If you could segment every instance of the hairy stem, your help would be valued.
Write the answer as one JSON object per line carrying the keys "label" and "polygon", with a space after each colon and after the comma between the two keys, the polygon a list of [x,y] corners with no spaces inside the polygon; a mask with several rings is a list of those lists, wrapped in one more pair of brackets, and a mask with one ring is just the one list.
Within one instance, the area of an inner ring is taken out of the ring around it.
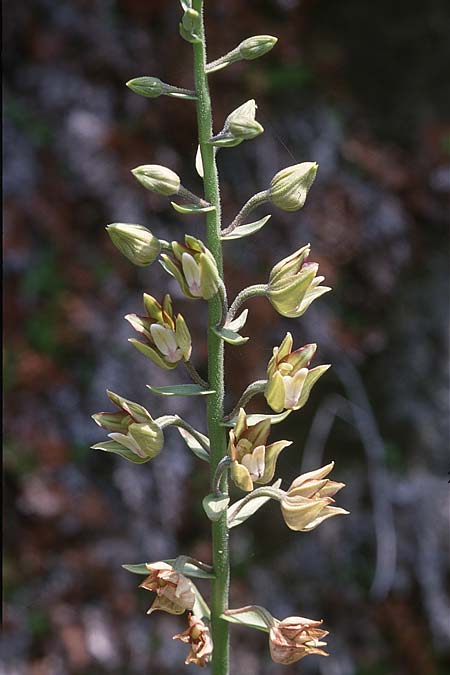
{"label": "hairy stem", "polygon": [[229,226],[221,232],[221,236],[225,236],[231,234],[238,226],[242,224],[250,213],[260,205],[269,201],[269,191],[267,190],[258,193],[252,196],[246,203]]}
{"label": "hairy stem", "polygon": [[[215,259],[221,277],[223,276],[222,247],[220,238],[221,218],[219,185],[214,148],[208,141],[213,134],[211,104],[206,69],[206,47],[203,12],[203,0],[193,0],[193,8],[201,14],[200,42],[193,44],[194,60],[194,74],[197,99],[196,103],[199,141],[204,174],[204,194],[207,201],[216,209],[206,214],[207,232],[207,245]],[[214,646],[211,671],[212,675],[229,675],[229,626],[220,616],[228,607],[229,581],[230,576],[228,530],[226,511],[218,521],[212,523],[212,554],[215,577],[212,581],[211,608],[211,627]],[[211,329],[218,324],[222,317],[222,299],[218,294],[208,302],[208,375],[209,385],[216,392],[207,397],[208,432],[211,449],[211,478],[214,477],[218,464],[227,453],[226,432],[222,425],[224,396],[224,348],[222,339]],[[222,475],[220,487],[223,494],[228,494],[228,477],[225,471]]]}
{"label": "hairy stem", "polygon": [[264,392],[265,388],[267,384],[267,380],[259,380],[252,383],[245,389],[236,405],[230,413],[224,417],[224,422],[227,422],[233,419],[239,412],[240,408],[245,408],[245,405],[256,395]]}
{"label": "hairy stem", "polygon": [[183,419],[177,415],[166,415],[158,418],[157,417],[155,421],[162,430],[170,426],[175,426],[183,429],[196,439],[203,449],[209,454],[210,452],[210,446],[205,441],[201,433],[199,432]]}
{"label": "hairy stem", "polygon": [[237,503],[234,510],[230,506],[229,513],[229,522],[231,523],[236,517],[245,505],[247,504],[252,500],[261,497],[266,497],[280,501],[283,493],[280,489],[268,486],[259,488],[258,488],[249,493],[242,499]]}
{"label": "hairy stem", "polygon": [[191,378],[195,383],[199,385],[205,389],[209,389],[209,384],[202,378],[196,369],[193,365],[191,361],[187,360],[189,361],[184,361],[184,364]]}
{"label": "hairy stem", "polygon": [[228,456],[224,456],[220,461],[216,468],[216,470],[211,483],[211,489],[213,493],[218,497],[221,493],[221,488],[220,490],[223,474],[229,469],[231,462],[231,458]]}
{"label": "hairy stem", "polygon": [[261,296],[266,296],[268,288],[267,284],[258,284],[256,285],[250,286],[244,289],[237,295],[230,308],[227,314],[226,318],[225,325],[229,324],[232,321],[241,305],[248,301],[250,299],[254,297]]}

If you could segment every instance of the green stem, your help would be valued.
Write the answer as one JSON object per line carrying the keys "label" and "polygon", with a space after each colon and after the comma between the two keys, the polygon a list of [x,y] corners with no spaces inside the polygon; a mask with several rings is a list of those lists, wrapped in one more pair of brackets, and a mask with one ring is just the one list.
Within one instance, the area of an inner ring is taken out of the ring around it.
{"label": "green stem", "polygon": [[232,461],[230,455],[222,458],[216,468],[216,470],[211,483],[211,489],[214,495],[218,496],[222,494],[220,489],[222,478],[224,472],[228,471]]}
{"label": "green stem", "polygon": [[189,361],[184,361],[184,364],[192,380],[197,384],[205,389],[209,389],[209,385],[200,375],[196,369],[193,365],[191,361],[187,360]]}
{"label": "green stem", "polygon": [[205,451],[209,454],[210,452],[210,447],[205,441],[200,433],[187,422],[183,419],[177,415],[166,415],[156,419],[155,421],[162,430],[170,426],[175,426],[183,429],[193,436],[198,442]]}
{"label": "green stem", "polygon": [[[207,232],[207,245],[215,259],[221,277],[223,277],[222,246],[220,237],[221,219],[219,184],[214,148],[208,141],[213,134],[211,102],[206,71],[206,47],[203,11],[203,0],[193,0],[193,8],[201,14],[200,37],[202,41],[193,44],[195,88],[197,96],[196,103],[199,141],[204,173],[204,193],[206,201],[215,206],[215,210],[206,214]],[[215,578],[212,582],[211,605],[211,627],[214,646],[211,671],[212,675],[229,675],[229,626],[220,616],[228,607],[230,573],[228,531],[226,511],[218,521],[212,522],[212,555]],[[211,450],[211,478],[213,478],[219,463],[227,453],[226,431],[222,425],[224,398],[224,345],[220,337],[211,329],[220,322],[222,317],[222,303],[219,293],[208,302],[208,375],[209,385],[216,392],[207,397],[208,432]],[[225,495],[228,491],[228,480],[226,471],[221,478],[221,490]]]}
{"label": "green stem", "polygon": [[244,222],[248,215],[260,205],[269,201],[269,191],[265,190],[252,196],[246,203],[229,226],[221,232],[221,236],[223,237],[230,234],[240,225]]}
{"label": "green stem", "polygon": [[228,422],[238,415],[240,408],[245,408],[246,404],[256,395],[264,392],[267,384],[267,380],[259,380],[252,383],[245,389],[236,405],[230,413],[224,417],[224,422]]}
{"label": "green stem", "polygon": [[268,497],[277,501],[281,501],[283,491],[277,488],[273,488],[269,486],[255,489],[238,502],[233,512],[232,508],[233,504],[229,509],[229,514],[228,518],[230,523],[235,519],[244,506],[254,499],[261,497]]}
{"label": "green stem", "polygon": [[241,306],[243,304],[253,297],[263,296],[267,295],[268,288],[268,284],[255,284],[257,285],[250,286],[244,289],[237,295],[230,308],[227,314],[226,318],[225,325],[229,324],[234,318],[238,310]]}

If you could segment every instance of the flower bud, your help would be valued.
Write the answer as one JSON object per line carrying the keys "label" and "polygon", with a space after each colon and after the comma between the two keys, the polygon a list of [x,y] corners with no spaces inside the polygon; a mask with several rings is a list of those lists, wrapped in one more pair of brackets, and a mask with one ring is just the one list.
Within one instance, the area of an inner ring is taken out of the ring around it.
{"label": "flower bud", "polygon": [[271,202],[283,210],[290,211],[295,211],[303,207],[309,190],[316,176],[318,165],[312,162],[306,162],[288,167],[277,173],[272,179],[269,191],[269,197]]}
{"label": "flower bud", "polygon": [[190,651],[185,661],[186,666],[192,663],[198,666],[202,667],[210,662],[213,649],[213,645],[209,629],[202,620],[196,617],[192,614],[189,614],[188,621],[188,627],[183,633],[174,635],[173,639],[178,639],[185,643],[190,645]]}
{"label": "flower bud", "polygon": [[166,167],[159,165],[142,165],[132,170],[133,174],[140,183],[147,189],[166,196],[178,194],[181,184],[179,176],[174,172]]}
{"label": "flower bud", "polygon": [[144,293],[144,304],[148,316],[141,316],[134,314],[125,315],[125,318],[140,335],[143,341],[133,339],[129,340],[137,349],[160,367],[166,369],[174,369],[180,360],[188,361],[192,351],[191,337],[183,317],[179,313],[175,319],[170,295],[165,295],[161,305],[154,297]]}
{"label": "flower bud", "polygon": [[135,93],[142,96],[150,98],[155,98],[164,94],[168,85],[162,82],[159,78],[150,76],[145,76],[132,79],[125,84],[129,88]]}
{"label": "flower bud", "polygon": [[328,635],[328,632],[318,628],[323,622],[294,616],[288,617],[282,621],[275,619],[269,635],[269,644],[271,656],[274,662],[285,665],[295,663],[306,656],[315,654],[325,656],[329,655],[321,649],[327,644],[321,640]]}
{"label": "flower bud", "polygon": [[246,412],[241,408],[234,428],[230,430],[228,452],[232,460],[231,469],[231,474],[235,484],[243,490],[248,491],[253,490],[253,483],[266,484],[272,480],[275,470],[277,458],[282,450],[292,443],[284,440],[266,445],[271,426],[270,420],[264,420],[252,426],[248,426]]}
{"label": "flower bud", "polygon": [[293,352],[292,351],[293,342],[292,335],[288,332],[280,346],[273,349],[273,355],[268,364],[267,371],[267,384],[264,392],[267,402],[272,409],[278,413],[286,409],[297,410],[305,405],[309,397],[312,387],[330,366],[326,365],[318,366],[309,370],[308,366],[318,347],[314,344],[309,344]]}
{"label": "flower bud", "polygon": [[105,227],[112,241],[122,254],[126,256],[132,263],[138,266],[147,266],[153,263],[157,258],[161,251],[161,245],[160,240],[153,235],[150,230],[141,225],[121,223],[113,223]]}
{"label": "flower bud", "polygon": [[103,428],[111,432],[107,435],[112,440],[96,444],[91,448],[115,453],[135,463],[143,463],[157,456],[162,450],[164,443],[164,438],[162,430],[143,406],[123,398],[112,392],[108,391],[108,397],[121,411],[116,413],[98,413],[92,416],[95,422]]}
{"label": "flower bud", "polygon": [[189,235],[185,235],[185,243],[171,242],[173,257],[165,254],[161,255],[161,264],[167,272],[177,279],[184,294],[191,299],[198,299],[202,298],[208,300],[218,293],[220,278],[214,258],[211,253],[201,241]]}
{"label": "flower bud", "polygon": [[313,530],[326,519],[338,515],[345,515],[349,512],[341,508],[330,506],[334,501],[333,496],[346,485],[325,478],[334,467],[334,462],[331,463],[319,469],[303,474],[294,480],[288,490],[281,498],[281,508],[283,517],[287,526],[292,530],[306,532]]}
{"label": "flower bud", "polygon": [[200,41],[201,19],[199,12],[190,7],[185,10],[182,19],[179,25],[180,34],[182,38],[191,43],[197,43]]}
{"label": "flower bud", "polygon": [[270,274],[267,295],[268,299],[279,314],[289,318],[299,317],[305,312],[313,301],[332,289],[329,287],[319,285],[324,280],[324,276],[316,276],[319,268],[318,263],[307,263],[310,250],[309,243],[275,265]]}
{"label": "flower bud", "polygon": [[154,563],[147,563],[146,567],[150,571],[150,575],[141,583],[139,587],[156,593],[157,596],[147,613],[150,614],[154,611],[158,610],[165,611],[172,614],[182,614],[187,610],[192,610],[195,602],[195,596],[194,587],[191,581],[181,573],[176,571],[170,564],[161,561]]}
{"label": "flower bud", "polygon": [[237,48],[239,52],[240,57],[245,60],[252,60],[262,56],[272,49],[279,39],[269,35],[259,35],[248,38],[241,42]]}
{"label": "flower bud", "polygon": [[226,119],[223,130],[217,135],[212,137],[210,142],[217,147],[233,147],[238,145],[245,140],[249,140],[261,134],[264,130],[261,124],[258,123],[255,118],[257,106],[253,98],[235,109]]}

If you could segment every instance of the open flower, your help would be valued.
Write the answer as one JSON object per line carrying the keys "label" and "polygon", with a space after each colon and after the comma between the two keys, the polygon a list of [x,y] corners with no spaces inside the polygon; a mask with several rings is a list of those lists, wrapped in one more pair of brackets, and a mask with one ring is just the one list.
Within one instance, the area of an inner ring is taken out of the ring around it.
{"label": "open flower", "polygon": [[274,474],[277,459],[281,451],[286,447],[291,445],[291,441],[281,440],[266,446],[271,426],[270,420],[264,420],[252,426],[248,426],[246,412],[241,408],[234,428],[230,430],[228,452],[232,459],[231,470],[232,477],[237,486],[246,491],[250,491],[254,488],[253,483],[266,484],[272,480]]}
{"label": "open flower", "polygon": [[316,276],[319,268],[318,263],[308,263],[307,259],[310,252],[310,245],[309,243],[275,265],[270,273],[267,296],[276,311],[283,316],[290,318],[295,318],[302,315],[316,298],[331,290],[329,287],[319,285],[324,280],[324,276]]}
{"label": "open flower", "polygon": [[166,369],[174,369],[180,360],[188,361],[190,357],[192,348],[190,334],[184,319],[180,313],[175,319],[170,295],[165,295],[161,304],[152,296],[144,294],[143,298],[147,316],[142,316],[131,314],[124,316],[137,332],[141,334],[145,341],[141,341],[134,339],[129,340],[138,350],[159,366]]}
{"label": "open flower", "polygon": [[292,616],[294,617],[288,617],[281,621],[274,619],[274,623],[270,630],[269,641],[270,652],[273,660],[277,663],[285,665],[291,664],[298,661],[308,655],[318,654],[324,656],[329,656],[322,648],[327,644],[321,640],[328,635],[328,632],[319,628],[322,622],[300,617]]}
{"label": "open flower", "polygon": [[184,294],[191,299],[211,299],[218,291],[220,279],[214,257],[201,241],[190,235],[185,235],[185,243],[171,242],[173,257],[166,254],[161,254],[161,263],[165,270],[178,281]]}
{"label": "open flower", "polygon": [[327,365],[318,366],[309,370],[308,366],[317,348],[317,344],[309,344],[292,352],[293,340],[292,335],[288,332],[279,347],[273,348],[273,355],[269,362],[267,370],[267,383],[265,391],[265,396],[268,404],[276,413],[288,409],[297,410],[306,404],[313,386],[321,376],[331,366]]}
{"label": "open flower", "polygon": [[180,572],[175,571],[173,567],[167,563],[164,562],[146,563],[146,568],[150,571],[150,575],[141,583],[139,587],[156,593],[157,596],[147,613],[150,614],[154,611],[159,610],[165,611],[172,614],[181,614],[188,610],[192,610],[195,602],[195,597],[194,588],[192,582]]}
{"label": "open flower", "polygon": [[162,430],[143,406],[128,400],[110,391],[106,391],[109,399],[119,408],[119,412],[113,413],[102,412],[92,415],[95,422],[103,428],[111,432],[107,435],[111,440],[94,445],[91,449],[97,449],[117,454],[134,463],[144,463],[157,456],[162,450],[164,443],[164,438]]}
{"label": "open flower", "polygon": [[281,510],[286,524],[291,530],[306,532],[313,530],[324,520],[337,515],[344,515],[350,513],[344,509],[332,506],[334,502],[333,496],[346,485],[326,478],[334,466],[334,461],[319,469],[301,475],[294,480],[288,490],[281,495]]}
{"label": "open flower", "polygon": [[178,639],[190,645],[190,650],[185,662],[186,665],[193,663],[198,666],[203,667],[210,661],[213,649],[213,645],[209,629],[202,620],[196,617],[192,614],[189,614],[188,623],[188,628],[182,633],[175,635],[172,639]]}

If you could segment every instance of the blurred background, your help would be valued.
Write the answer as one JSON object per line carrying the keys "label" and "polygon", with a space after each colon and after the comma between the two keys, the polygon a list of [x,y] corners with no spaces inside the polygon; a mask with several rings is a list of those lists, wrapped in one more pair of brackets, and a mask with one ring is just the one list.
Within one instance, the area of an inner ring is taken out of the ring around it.
{"label": "blurred background", "polygon": [[[450,668],[448,505],[448,229],[450,102],[448,87],[450,7],[446,0],[424,2],[295,0],[207,1],[207,25],[210,61],[251,35],[268,33],[280,37],[275,49],[261,60],[237,64],[211,76],[216,132],[230,111],[254,96],[265,132],[258,140],[219,153],[225,223],[230,221],[247,198],[267,186],[275,171],[300,161],[317,161],[321,168],[304,210],[296,213],[259,209],[274,216],[264,230],[251,238],[225,244],[225,267],[231,297],[245,285],[263,282],[273,264],[307,242],[334,292],[317,301],[302,319],[282,320],[264,299],[252,300],[245,334],[253,338],[246,346],[226,349],[228,407],[232,407],[246,384],[263,376],[272,349],[290,329],[298,346],[315,340],[320,345],[315,363],[333,363],[304,409],[273,429],[272,437],[295,440],[277,463],[285,486],[299,473],[335,459],[334,479],[348,483],[338,502],[351,511],[350,517],[330,520],[309,536],[287,531],[274,504],[231,533],[233,572],[231,605],[262,604],[280,619],[291,614],[326,620],[330,658],[311,657],[284,669],[271,663],[264,633],[233,628],[233,674],[442,675]],[[203,237],[203,219],[176,214],[165,199],[142,189],[129,172],[137,165],[154,162],[171,167],[195,193],[202,188],[194,169],[196,121],[193,103],[164,98],[152,101],[134,95],[123,84],[132,77],[151,74],[178,86],[192,87],[191,46],[178,37],[179,3],[150,0],[36,0],[8,4],[5,26],[4,154],[6,357],[4,624],[0,675],[176,675],[184,672],[185,645],[172,642],[172,635],[184,629],[184,619],[163,614],[145,616],[153,596],[136,588],[141,579],[122,570],[120,564],[160,560],[184,553],[209,561],[209,524],[200,506],[207,479],[206,466],[189,454],[175,431],[168,431],[163,454],[141,467],[88,448],[104,437],[89,415],[110,408],[105,388],[144,404],[154,416],[173,410],[204,430],[203,403],[197,399],[159,399],[144,386],[187,382],[182,369],[162,373],[126,342],[133,332],[122,316],[141,310],[143,290],[158,296],[169,290],[194,335],[194,363],[204,374],[206,303],[189,303],[159,266],[134,268],[112,245],[103,227],[113,221],[145,224],[163,239],[178,239],[185,231]],[[264,399],[258,398],[248,410],[265,412]]]}

